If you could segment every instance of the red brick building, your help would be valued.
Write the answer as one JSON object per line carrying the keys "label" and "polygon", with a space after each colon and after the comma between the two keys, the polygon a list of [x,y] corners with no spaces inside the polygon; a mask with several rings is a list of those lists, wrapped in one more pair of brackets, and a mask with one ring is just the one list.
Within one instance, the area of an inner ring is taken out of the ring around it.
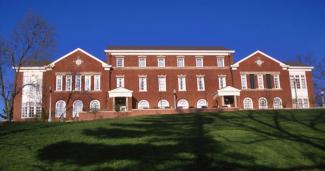
{"label": "red brick building", "polygon": [[77,49],[48,64],[33,66],[24,65],[17,73],[19,86],[23,87],[21,92],[16,98],[14,104],[14,120],[18,121],[42,117],[46,119],[50,118],[55,119],[61,118],[72,119],[76,118],[83,119],[89,115],[98,114],[102,117],[117,116],[121,114],[172,113],[201,108],[205,110],[226,109],[252,109],[305,108],[314,107],[313,85],[311,72],[313,67],[300,65],[300,66],[286,64],[262,52],[257,51],[237,62],[233,62],[234,51],[220,47],[141,47],[137,46],[129,47],[120,46],[118,47],[110,47],[105,50],[107,61],[102,61],[81,49]]}

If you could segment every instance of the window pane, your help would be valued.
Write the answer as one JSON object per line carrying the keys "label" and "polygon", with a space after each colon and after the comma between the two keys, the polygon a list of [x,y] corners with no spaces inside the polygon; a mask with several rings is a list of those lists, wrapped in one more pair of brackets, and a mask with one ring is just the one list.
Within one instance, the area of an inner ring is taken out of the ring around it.
{"label": "window pane", "polygon": [[247,89],[247,81],[246,74],[242,74],[241,77],[241,81],[242,89]]}
{"label": "window pane", "polygon": [[271,75],[270,74],[266,74],[266,77],[267,87],[269,89],[273,88],[272,87]]}
{"label": "window pane", "polygon": [[255,89],[255,75],[254,74],[250,74],[249,76],[250,80],[250,87],[251,89]]}

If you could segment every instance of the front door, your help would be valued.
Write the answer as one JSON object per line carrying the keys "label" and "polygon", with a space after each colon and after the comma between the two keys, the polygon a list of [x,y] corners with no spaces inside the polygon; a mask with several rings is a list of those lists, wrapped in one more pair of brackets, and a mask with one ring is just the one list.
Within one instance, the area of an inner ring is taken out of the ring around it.
{"label": "front door", "polygon": [[230,107],[234,107],[234,96],[224,96],[224,105]]}
{"label": "front door", "polygon": [[127,110],[126,105],[126,97],[115,97],[115,110],[118,111],[125,111]]}

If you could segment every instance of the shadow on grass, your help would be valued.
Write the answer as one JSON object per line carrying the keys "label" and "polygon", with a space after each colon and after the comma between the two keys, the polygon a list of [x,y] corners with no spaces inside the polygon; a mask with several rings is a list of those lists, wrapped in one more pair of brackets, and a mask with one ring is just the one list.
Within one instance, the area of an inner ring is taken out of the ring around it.
{"label": "shadow on grass", "polygon": [[[101,127],[94,129],[85,129],[82,134],[110,142],[108,143],[92,143],[63,141],[48,145],[38,151],[38,158],[46,162],[50,165],[56,162],[64,163],[65,166],[71,165],[75,165],[79,167],[88,166],[93,167],[92,170],[206,170],[235,170],[239,169],[256,170],[288,170],[311,169],[320,169],[325,167],[322,163],[311,166],[297,166],[281,169],[270,166],[259,165],[254,162],[255,158],[251,156],[237,152],[227,152],[225,146],[209,135],[206,125],[218,124],[216,120],[225,122],[229,126],[234,126],[260,134],[264,139],[249,141],[244,140],[239,143],[255,143],[259,141],[267,141],[273,138],[297,141],[307,144],[319,149],[324,150],[324,144],[318,142],[323,139],[315,140],[309,140],[311,137],[295,134],[282,127],[278,119],[285,120],[289,118],[284,118],[277,112],[272,113],[272,123],[257,118],[254,112],[250,112],[239,116],[227,116],[227,113],[219,114],[197,114],[179,115],[147,117],[138,119],[133,123],[111,123],[112,128]],[[261,129],[261,126],[250,126],[239,121],[243,118],[269,129]],[[131,162],[128,164],[112,167],[114,166],[107,166],[110,162],[125,161]],[[131,139],[122,144],[114,142],[122,138]],[[313,127],[317,128],[315,123]]]}

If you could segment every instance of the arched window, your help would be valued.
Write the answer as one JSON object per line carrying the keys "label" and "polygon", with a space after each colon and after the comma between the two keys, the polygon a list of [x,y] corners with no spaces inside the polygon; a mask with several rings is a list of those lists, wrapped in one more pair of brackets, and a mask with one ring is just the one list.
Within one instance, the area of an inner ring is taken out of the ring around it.
{"label": "arched window", "polygon": [[160,109],[164,109],[169,107],[169,102],[167,100],[163,99],[161,100],[159,100],[158,105],[158,106]]}
{"label": "arched window", "polygon": [[97,100],[92,100],[90,103],[90,111],[92,112],[96,112],[100,110],[100,102]]}
{"label": "arched window", "polygon": [[57,118],[64,116],[62,117],[66,117],[66,105],[65,101],[61,100],[60,100],[56,102],[55,109],[55,117],[59,117]]}
{"label": "arched window", "polygon": [[73,110],[72,117],[79,117],[79,112],[83,111],[83,104],[81,100],[76,100],[75,102],[74,100],[73,106]]}
{"label": "arched window", "polygon": [[268,107],[267,99],[263,97],[262,97],[260,98],[259,99],[259,109],[267,109]]}
{"label": "arched window", "polygon": [[197,102],[197,108],[207,108],[208,105],[206,100],[204,99],[199,99]]}
{"label": "arched window", "polygon": [[149,102],[146,100],[142,100],[140,101],[139,101],[138,105],[138,109],[149,109]]}
{"label": "arched window", "polygon": [[253,102],[251,98],[247,97],[243,100],[243,105],[244,109],[253,109]]}
{"label": "arched window", "polygon": [[180,99],[177,103],[177,107],[184,109],[188,109],[189,108],[189,104],[187,100],[183,99]]}
{"label": "arched window", "polygon": [[281,98],[277,97],[276,96],[273,100],[273,108],[275,109],[279,109],[283,108],[282,103],[282,102]]}

